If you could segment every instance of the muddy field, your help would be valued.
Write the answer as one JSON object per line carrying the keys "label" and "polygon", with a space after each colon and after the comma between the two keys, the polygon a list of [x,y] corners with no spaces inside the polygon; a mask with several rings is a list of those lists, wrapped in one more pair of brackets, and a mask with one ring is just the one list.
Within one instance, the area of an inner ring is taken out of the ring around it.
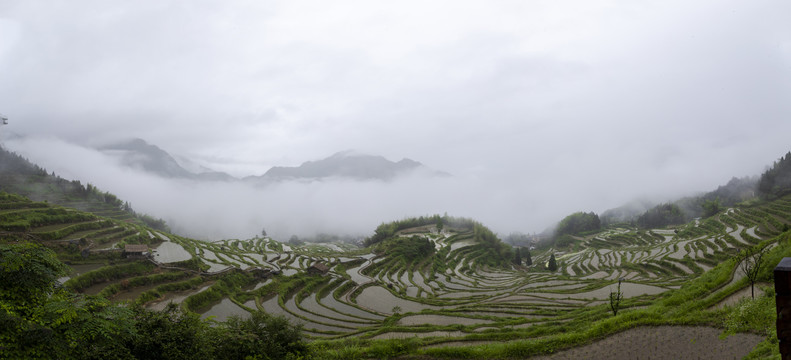
{"label": "muddy field", "polygon": [[663,360],[680,359],[709,359],[713,360],[740,359],[747,355],[755,346],[763,340],[761,336],[750,334],[739,334],[723,339],[719,339],[720,329],[705,327],[683,327],[661,326],[659,327],[643,327],[629,330],[609,337],[591,344],[568,350],[549,356],[534,357],[530,359],[543,360],[580,359],[602,360],[629,359]]}

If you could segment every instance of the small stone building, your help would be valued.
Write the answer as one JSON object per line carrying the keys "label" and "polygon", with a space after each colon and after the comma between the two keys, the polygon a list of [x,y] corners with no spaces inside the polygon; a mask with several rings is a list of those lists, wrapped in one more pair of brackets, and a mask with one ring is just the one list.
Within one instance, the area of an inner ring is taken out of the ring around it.
{"label": "small stone building", "polygon": [[127,258],[144,258],[148,256],[148,246],[144,244],[128,244],[124,246],[123,256]]}
{"label": "small stone building", "polygon": [[307,269],[308,274],[313,275],[324,275],[328,273],[330,269],[328,266],[323,263],[319,262],[316,262]]}

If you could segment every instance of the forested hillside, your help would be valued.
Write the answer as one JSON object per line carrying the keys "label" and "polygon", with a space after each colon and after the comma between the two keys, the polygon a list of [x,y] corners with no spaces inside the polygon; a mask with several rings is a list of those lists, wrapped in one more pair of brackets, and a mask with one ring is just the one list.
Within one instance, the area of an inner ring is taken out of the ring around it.
{"label": "forested hillside", "polygon": [[42,201],[82,210],[113,219],[146,225],[159,230],[169,231],[168,227],[164,220],[155,218],[145,214],[136,213],[128,202],[123,201],[113,194],[102,191],[90,184],[84,184],[76,180],[66,180],[53,173],[49,174],[46,170],[22,157],[17,154],[0,147],[0,191],[21,195],[36,201]]}
{"label": "forested hillside", "polygon": [[791,189],[791,151],[774,163],[772,167],[762,174],[758,183],[758,190],[763,196],[770,197],[777,197],[788,193]]}

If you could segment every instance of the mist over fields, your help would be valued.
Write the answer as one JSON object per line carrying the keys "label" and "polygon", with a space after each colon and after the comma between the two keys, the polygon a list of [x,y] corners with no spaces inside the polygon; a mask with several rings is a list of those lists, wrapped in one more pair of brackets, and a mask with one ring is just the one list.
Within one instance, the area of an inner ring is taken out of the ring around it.
{"label": "mist over fields", "polygon": [[[184,179],[167,179],[120,165],[116,159],[95,150],[51,139],[39,140],[10,140],[7,145],[47,169],[68,178],[89,182],[130,201],[135,209],[167,220],[175,230],[200,238],[252,237],[265,228],[270,235],[285,240],[291,235],[308,236],[320,232],[357,235],[367,235],[380,223],[409,216],[447,213],[476,218],[504,231],[528,231],[532,226],[539,227],[555,220],[565,209],[550,210],[551,200],[535,196],[518,182],[471,176],[431,177],[421,173],[409,174],[391,181],[362,181],[343,178],[332,178],[318,181],[287,181],[256,185],[245,182],[206,182]],[[545,201],[542,212],[536,212],[540,201]]]}
{"label": "mist over fields", "polygon": [[[79,146],[52,138],[44,139],[27,138],[6,140],[7,148],[16,151],[50,171],[67,178],[93,184],[130,202],[135,209],[167,220],[176,232],[202,239],[247,238],[255,236],[265,229],[270,236],[285,241],[292,235],[304,237],[322,233],[363,236],[368,235],[380,223],[411,216],[445,213],[474,218],[487,224],[503,235],[514,231],[530,233],[542,231],[567,214],[580,210],[602,211],[622,204],[639,196],[648,196],[656,202],[691,193],[694,186],[705,191],[730,179],[724,173],[719,184],[713,176],[710,184],[689,179],[669,183],[658,177],[593,178],[588,176],[596,171],[579,166],[569,170],[580,175],[562,175],[561,171],[545,170],[529,177],[524,169],[501,170],[491,174],[484,172],[437,177],[418,172],[387,181],[334,178],[306,181],[286,181],[261,184],[239,181],[202,181],[186,179],[168,179],[121,165],[117,158],[91,148]],[[642,189],[652,185],[655,193],[647,194],[630,182],[638,181]]]}
{"label": "mist over fields", "polygon": [[[658,202],[715,188],[735,176],[757,175],[788,150],[791,130],[791,26],[787,20],[791,5],[783,1],[653,1],[634,3],[583,1],[541,3],[460,1],[376,3],[308,1],[195,3],[169,2],[72,1],[68,2],[6,1],[0,4],[0,112],[11,119],[0,131],[3,145],[60,176],[93,184],[130,202],[135,210],[166,219],[175,231],[203,239],[248,238],[265,230],[280,240],[322,232],[368,235],[380,222],[435,213],[475,218],[502,235],[515,231],[538,233],[573,211],[604,211],[643,196]],[[141,138],[199,166],[241,177],[261,175],[274,166],[294,166],[349,149],[398,161],[405,157],[453,176],[449,177],[404,176],[388,182],[329,179],[255,186],[242,182],[208,182],[163,178],[127,168],[96,148],[113,140]]]}

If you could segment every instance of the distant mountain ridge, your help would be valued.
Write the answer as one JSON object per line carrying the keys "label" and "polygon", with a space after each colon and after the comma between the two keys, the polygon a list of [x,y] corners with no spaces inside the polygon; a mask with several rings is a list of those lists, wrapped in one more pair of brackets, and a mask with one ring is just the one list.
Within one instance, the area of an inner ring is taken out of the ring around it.
{"label": "distant mountain ridge", "polygon": [[[311,181],[329,178],[342,178],[363,181],[375,180],[382,181],[389,181],[401,176],[417,172],[434,177],[447,177],[451,174],[431,169],[417,161],[405,158],[395,163],[381,156],[369,155],[349,150],[337,153],[324,159],[306,162],[296,167],[274,166],[261,176],[247,176],[242,180],[254,183],[263,183],[281,181]],[[136,138],[97,148],[102,152],[117,158],[122,165],[165,178],[176,179],[190,179],[202,181],[237,181],[240,180],[226,173],[212,170],[183,157],[176,157],[155,145],[150,144],[142,139]]]}
{"label": "distant mountain ridge", "polygon": [[260,176],[251,176],[244,179],[248,181],[277,181],[300,180],[318,180],[326,178],[345,178],[357,180],[374,180],[389,181],[401,176],[420,171],[430,176],[451,176],[447,173],[434,170],[427,167],[419,162],[405,158],[397,162],[390,161],[381,156],[362,154],[352,151],[343,151],[321,160],[305,162],[297,167],[283,167],[277,166],[270,169],[264,174]]}
{"label": "distant mountain ridge", "polygon": [[128,167],[140,169],[158,176],[168,178],[179,178],[212,181],[232,181],[237,179],[226,173],[214,171],[207,168],[202,168],[196,164],[191,164],[192,171],[186,169],[181,165],[189,160],[183,160],[180,162],[164,150],[141,139],[137,138],[101,147],[98,149],[107,154],[117,156],[123,165]]}

